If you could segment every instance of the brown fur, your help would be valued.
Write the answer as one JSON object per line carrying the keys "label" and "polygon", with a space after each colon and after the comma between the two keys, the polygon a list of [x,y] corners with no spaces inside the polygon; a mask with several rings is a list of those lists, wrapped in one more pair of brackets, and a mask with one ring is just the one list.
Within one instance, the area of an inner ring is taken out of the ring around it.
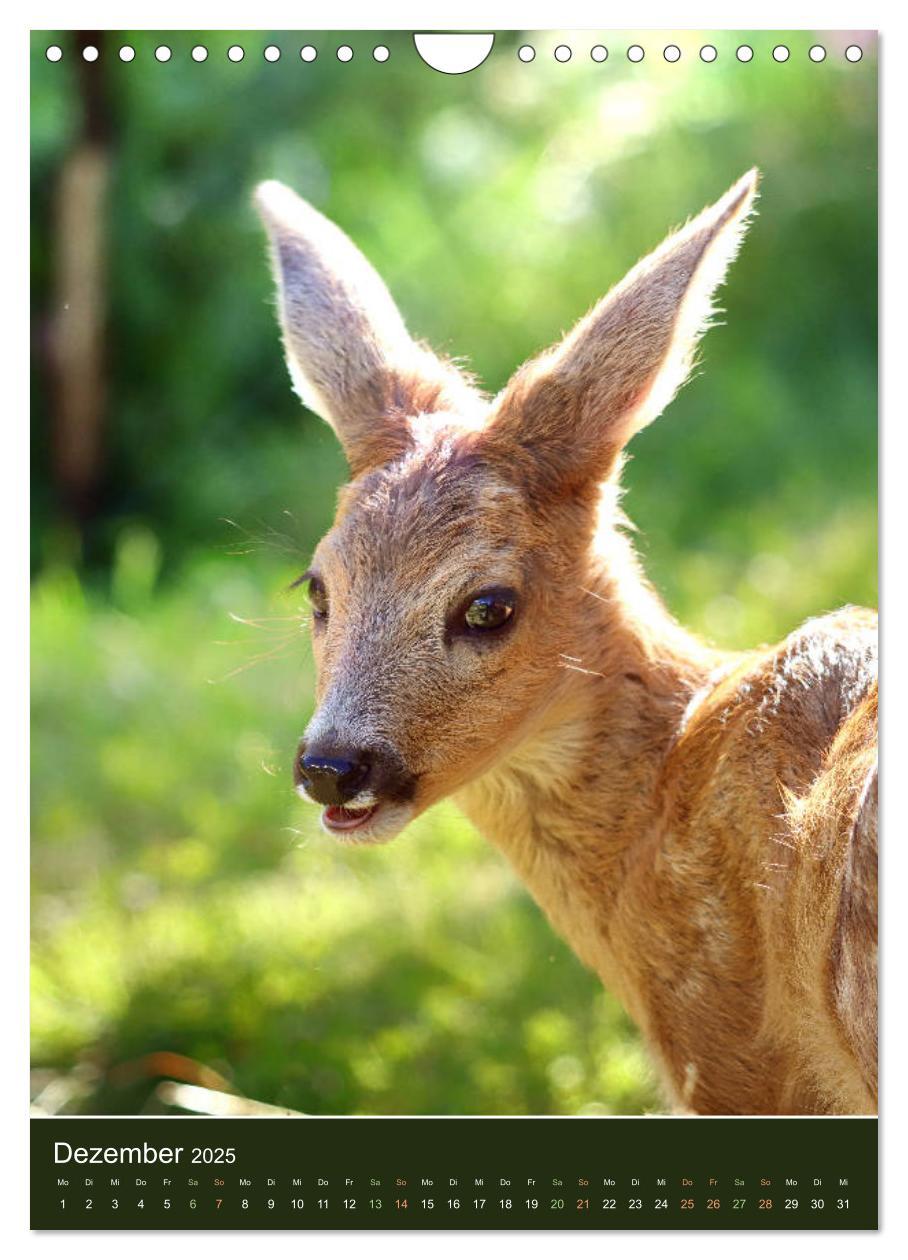
{"label": "brown fur", "polygon": [[[735,655],[709,649],[674,622],[641,574],[617,505],[621,453],[628,438],[657,415],[682,383],[753,202],[757,177],[752,172],[633,271],[554,349],[520,370],[500,396],[488,403],[464,378],[411,340],[385,288],[351,242],[285,188],[265,184],[258,199],[272,241],[285,343],[297,388],[335,426],[356,474],[311,564],[329,594],[330,614],[315,630],[318,706],[306,739],[386,749],[414,785],[409,801],[387,801],[356,840],[388,841],[417,813],[449,794],[510,860],[558,931],[621,999],[649,1043],[675,1108],[698,1113],[868,1113],[876,1108],[876,615],[852,608],[810,622],[778,646]],[[466,639],[450,633],[451,618],[476,590],[503,585],[519,593],[514,623],[500,636]]]}

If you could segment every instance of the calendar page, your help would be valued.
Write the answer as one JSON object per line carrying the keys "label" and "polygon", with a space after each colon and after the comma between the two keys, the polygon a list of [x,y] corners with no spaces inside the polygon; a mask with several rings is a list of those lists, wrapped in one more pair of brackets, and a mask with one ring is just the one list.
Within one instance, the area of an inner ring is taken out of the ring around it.
{"label": "calendar page", "polygon": [[877,42],[875,32],[831,30],[168,31],[34,30],[31,36],[32,497],[31,1216],[33,1230],[874,1230],[877,1226]]}

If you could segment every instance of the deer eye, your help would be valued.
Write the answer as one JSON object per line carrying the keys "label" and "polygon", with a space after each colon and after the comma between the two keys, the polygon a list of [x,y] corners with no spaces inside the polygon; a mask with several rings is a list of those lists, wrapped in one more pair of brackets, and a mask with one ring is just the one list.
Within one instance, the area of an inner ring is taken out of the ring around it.
{"label": "deer eye", "polygon": [[464,613],[464,625],[469,632],[483,632],[501,629],[513,617],[516,597],[512,590],[492,590],[476,595],[469,604]]}
{"label": "deer eye", "polygon": [[327,619],[329,608],[328,596],[323,582],[318,578],[313,576],[308,579],[307,593],[314,620],[323,620]]}

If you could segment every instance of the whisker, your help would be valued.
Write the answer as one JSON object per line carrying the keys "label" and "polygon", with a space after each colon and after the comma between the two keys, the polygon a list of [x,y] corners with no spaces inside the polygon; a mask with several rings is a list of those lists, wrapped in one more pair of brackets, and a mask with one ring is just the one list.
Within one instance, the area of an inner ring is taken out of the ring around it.
{"label": "whisker", "polygon": [[242,555],[267,550],[277,550],[298,559],[305,554],[302,544],[290,535],[276,529],[265,522],[257,521],[258,532],[254,532],[230,518],[221,517],[219,521],[237,531],[243,536],[243,548],[232,545],[227,546],[227,554]]}
{"label": "whisker", "polygon": [[[260,647],[262,646],[260,639],[244,638],[246,639],[212,640],[212,646],[226,647],[230,648],[235,647],[253,646]],[[290,640],[290,636],[281,636],[280,640],[278,641],[280,645],[288,644]]]}
{"label": "whisker", "polygon": [[[279,545],[284,549],[296,555],[303,555],[303,548],[300,542],[291,535],[277,529],[269,523],[259,520],[257,524],[263,532],[262,538],[275,545]],[[283,513],[293,519],[288,510],[284,508]]]}
{"label": "whisker", "polygon": [[608,604],[609,603],[614,603],[614,600],[589,589],[584,587],[579,587],[583,594],[584,593],[591,596],[600,602]]}
{"label": "whisker", "polygon": [[249,645],[260,647],[270,642],[270,646],[275,646],[279,644],[288,644],[299,638],[300,631],[294,630],[288,630],[284,628],[261,628],[257,634],[253,636],[223,640],[213,640],[214,645],[229,647]]}
{"label": "whisker", "polygon": [[230,619],[239,624],[258,629],[267,629],[269,625],[276,623],[297,622],[301,622],[301,617],[295,614],[286,616],[282,616],[255,618],[245,618],[232,612],[227,612]]}
{"label": "whisker", "polygon": [[597,671],[586,669],[578,665],[562,662],[558,666],[564,669],[572,670],[579,673],[600,678],[605,678],[607,676]]}
{"label": "whisker", "polygon": [[258,664],[270,659],[274,659],[287,654],[292,645],[287,642],[282,642],[272,649],[262,653],[218,678],[208,680],[209,684],[216,685],[223,683]]}

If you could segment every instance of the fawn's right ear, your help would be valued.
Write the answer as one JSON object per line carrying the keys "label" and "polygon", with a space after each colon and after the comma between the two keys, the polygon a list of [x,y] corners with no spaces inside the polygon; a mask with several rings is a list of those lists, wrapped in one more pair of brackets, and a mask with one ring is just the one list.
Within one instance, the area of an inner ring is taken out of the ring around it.
{"label": "fawn's right ear", "polygon": [[254,201],[269,236],[285,352],[294,387],[304,403],[332,425],[344,447],[353,475],[384,464],[403,454],[411,443],[410,420],[425,412],[474,410],[477,397],[458,371],[412,340],[384,283],[362,254],[338,228],[285,185],[270,180],[258,186]]}

